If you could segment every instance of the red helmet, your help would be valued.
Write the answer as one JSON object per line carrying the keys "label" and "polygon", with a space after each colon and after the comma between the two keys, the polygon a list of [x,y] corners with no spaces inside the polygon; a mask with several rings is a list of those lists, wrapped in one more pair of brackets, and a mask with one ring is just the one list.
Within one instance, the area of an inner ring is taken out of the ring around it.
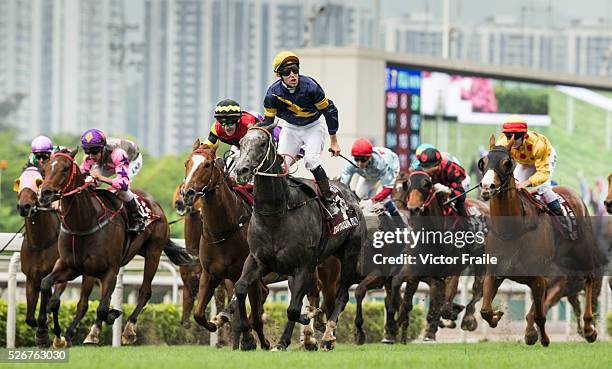
{"label": "red helmet", "polygon": [[351,155],[354,156],[359,156],[363,157],[365,156],[369,157],[372,156],[373,147],[372,143],[368,140],[364,138],[358,138],[353,144],[351,150]]}
{"label": "red helmet", "polygon": [[527,123],[521,116],[517,115],[510,115],[504,122],[502,128],[502,133],[526,133],[528,128]]}

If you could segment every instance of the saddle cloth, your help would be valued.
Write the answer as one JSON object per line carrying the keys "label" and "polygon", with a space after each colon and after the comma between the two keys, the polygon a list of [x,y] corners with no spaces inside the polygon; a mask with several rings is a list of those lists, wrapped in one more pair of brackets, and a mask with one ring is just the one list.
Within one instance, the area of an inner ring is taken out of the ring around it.
{"label": "saddle cloth", "polygon": [[333,193],[333,200],[340,210],[334,218],[330,217],[321,200],[321,196],[319,188],[314,180],[293,177],[289,176],[288,178],[290,186],[299,188],[308,196],[312,198],[318,198],[319,207],[321,211],[323,219],[325,219],[325,231],[328,236],[334,236],[359,226],[359,220],[356,209],[349,205],[338,188],[332,183],[330,183],[330,188]]}

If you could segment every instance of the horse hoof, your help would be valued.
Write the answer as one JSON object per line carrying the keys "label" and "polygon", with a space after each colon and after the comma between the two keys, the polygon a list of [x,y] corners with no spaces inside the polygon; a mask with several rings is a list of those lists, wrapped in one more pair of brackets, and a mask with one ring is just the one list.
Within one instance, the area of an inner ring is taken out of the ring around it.
{"label": "horse hoof", "polygon": [[525,343],[528,345],[533,345],[537,342],[538,338],[538,332],[534,329],[525,333]]}
{"label": "horse hoof", "polygon": [[462,330],[472,332],[476,330],[478,326],[477,320],[472,316],[465,316],[463,320],[461,326]]}
{"label": "horse hoof", "polygon": [[53,348],[58,349],[60,349],[68,347],[67,341],[66,341],[65,337],[61,336],[63,337],[55,337],[53,341]]}
{"label": "horse hoof", "polygon": [[89,333],[86,337],[83,342],[83,344],[88,345],[97,345],[99,344],[99,340],[100,328],[98,328],[94,323],[91,328]]}
{"label": "horse hoof", "polygon": [[597,331],[596,329],[592,329],[594,330],[589,334],[590,333],[585,333],[584,337],[587,342],[590,343],[594,343],[597,339]]}
{"label": "horse hoof", "polygon": [[286,351],[287,349],[286,347],[281,344],[277,344],[274,348],[272,348],[271,352],[277,352]]}
{"label": "horse hoof", "polygon": [[423,343],[424,342],[432,343],[436,341],[435,335],[430,334],[426,334],[423,339]]}
{"label": "horse hoof", "polygon": [[117,309],[111,308],[108,313],[106,320],[106,323],[109,325],[113,325],[115,320],[122,314],[122,311],[121,311]]}
{"label": "horse hoof", "polygon": [[271,345],[268,339],[266,338],[264,338],[264,342],[262,343],[261,344],[261,349],[264,350],[269,351],[271,347]]}
{"label": "horse hoof", "polygon": [[305,340],[303,344],[304,348],[308,351],[317,351],[318,349],[318,345],[316,340],[311,338],[312,339]]}
{"label": "horse hoof", "polygon": [[135,343],[137,338],[136,332],[136,328],[135,324],[130,321],[126,324],[126,325],[122,334],[121,340],[123,345],[131,345]]}
{"label": "horse hoof", "polygon": [[244,335],[242,341],[241,339],[240,348],[243,351],[250,351],[255,350],[257,346],[254,338],[250,333]]}
{"label": "horse hoof", "polygon": [[548,337],[545,337],[541,339],[541,343],[543,347],[548,347],[550,345],[550,341]]}
{"label": "horse hoof", "polygon": [[334,340],[328,341],[322,341],[321,344],[323,351],[330,351],[334,349],[335,347],[335,338]]}
{"label": "horse hoof", "polygon": [[396,338],[394,335],[390,335],[384,334],[386,335],[382,338],[381,343],[386,344],[395,344],[396,340]]}
{"label": "horse hoof", "polygon": [[457,325],[455,321],[448,319],[444,319],[442,322],[443,325],[442,328],[455,329]]}
{"label": "horse hoof", "polygon": [[44,348],[49,347],[49,339],[48,332],[40,333],[40,335],[37,331],[36,336],[36,343],[39,348]]}
{"label": "horse hoof", "polygon": [[366,337],[364,332],[356,332],[355,337],[355,344],[357,345],[361,345],[365,344]]}

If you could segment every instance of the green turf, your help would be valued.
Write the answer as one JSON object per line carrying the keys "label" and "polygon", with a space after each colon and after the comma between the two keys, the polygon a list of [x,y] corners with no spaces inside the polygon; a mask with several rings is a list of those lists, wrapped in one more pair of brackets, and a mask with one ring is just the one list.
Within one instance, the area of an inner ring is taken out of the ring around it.
{"label": "green turf", "polygon": [[386,346],[380,344],[363,346],[341,345],[333,352],[307,352],[299,350],[284,352],[233,352],[228,349],[216,349],[208,347],[186,346],[145,346],[114,349],[109,347],[89,348],[75,348],[71,350],[69,364],[36,364],[0,365],[2,367],[39,368],[48,366],[66,368],[104,369],[139,368],[146,369],[169,368],[238,368],[242,369],[301,368],[327,369],[344,368],[356,369],[361,368],[416,368],[420,369],[435,368],[549,368],[553,369],[568,368],[610,368],[612,361],[612,342],[602,342],[590,344],[581,342],[571,343],[553,343],[548,349],[538,345],[531,347],[521,343],[489,343],[471,344],[418,344]]}

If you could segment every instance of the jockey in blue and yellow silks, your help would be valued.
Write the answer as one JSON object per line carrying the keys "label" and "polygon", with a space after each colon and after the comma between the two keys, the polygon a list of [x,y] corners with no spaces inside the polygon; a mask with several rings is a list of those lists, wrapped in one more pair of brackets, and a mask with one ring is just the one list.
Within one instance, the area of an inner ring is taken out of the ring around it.
{"label": "jockey in blue and yellow silks", "polygon": [[[330,150],[333,156],[339,155],[341,150],[337,142],[336,133],[338,129],[338,112],[332,101],[327,98],[322,88],[313,78],[299,74],[299,58],[292,51],[282,51],[274,58],[273,65],[274,71],[279,79],[268,88],[264,101],[264,126],[272,124],[276,115],[288,123],[284,125],[279,137],[278,153],[295,157],[303,145],[305,151],[304,156],[305,167],[312,172],[315,179],[323,196],[326,207],[331,216],[336,215],[339,210],[333,200],[333,194],[330,188],[328,177],[321,164],[320,156],[325,146],[327,133],[330,137]],[[327,132],[321,119],[323,115],[327,124]]]}

